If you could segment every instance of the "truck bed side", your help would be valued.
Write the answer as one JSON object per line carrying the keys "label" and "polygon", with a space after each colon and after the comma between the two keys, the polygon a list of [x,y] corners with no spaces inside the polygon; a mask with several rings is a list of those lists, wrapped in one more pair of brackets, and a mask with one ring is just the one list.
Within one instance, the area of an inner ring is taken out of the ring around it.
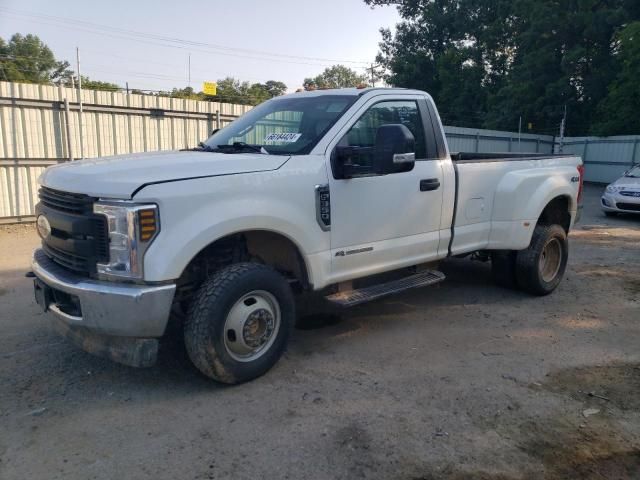
{"label": "truck bed side", "polygon": [[536,224],[545,207],[553,200],[559,197],[565,201],[573,222],[576,216],[579,181],[577,167],[582,163],[578,156],[527,154],[495,154],[460,153],[452,155],[457,183],[453,230],[453,239],[450,243],[450,253],[454,255],[484,249],[504,249],[517,250],[527,247]]}

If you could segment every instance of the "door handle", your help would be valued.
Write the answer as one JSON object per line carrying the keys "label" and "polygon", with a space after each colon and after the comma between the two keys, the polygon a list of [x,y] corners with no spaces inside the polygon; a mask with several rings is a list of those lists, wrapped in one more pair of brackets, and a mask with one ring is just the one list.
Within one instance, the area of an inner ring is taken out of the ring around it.
{"label": "door handle", "polygon": [[440,183],[439,179],[435,178],[430,178],[432,179],[424,179],[420,180],[420,191],[431,191],[436,190],[440,187]]}

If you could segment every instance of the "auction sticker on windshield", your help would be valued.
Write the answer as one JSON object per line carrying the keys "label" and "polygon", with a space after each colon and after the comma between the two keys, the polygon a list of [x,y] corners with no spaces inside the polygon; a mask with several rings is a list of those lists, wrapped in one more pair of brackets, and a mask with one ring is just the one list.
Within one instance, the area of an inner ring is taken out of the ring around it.
{"label": "auction sticker on windshield", "polygon": [[302,133],[285,132],[287,133],[271,133],[265,137],[264,142],[276,142],[293,143],[297,141],[301,137]]}

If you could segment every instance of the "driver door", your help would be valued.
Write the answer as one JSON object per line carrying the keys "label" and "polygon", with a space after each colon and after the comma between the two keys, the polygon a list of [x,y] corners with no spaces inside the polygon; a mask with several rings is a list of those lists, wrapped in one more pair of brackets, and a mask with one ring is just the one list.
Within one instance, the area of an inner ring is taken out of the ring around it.
{"label": "driver door", "polygon": [[[424,125],[429,118],[428,113],[420,109],[420,96],[380,96],[370,99],[354,116],[339,133],[329,153],[335,156],[335,146],[362,147],[374,147],[377,127],[390,124],[402,124],[409,128],[415,139],[415,163],[400,171],[381,175],[373,173],[373,157],[361,156],[358,162],[363,172],[356,177],[347,179],[337,178],[330,161],[329,183],[331,199],[331,236],[332,280],[336,282],[433,260],[437,257],[443,192],[443,174],[440,162],[435,157],[435,145],[427,145]],[[425,181],[430,182],[427,190]]]}

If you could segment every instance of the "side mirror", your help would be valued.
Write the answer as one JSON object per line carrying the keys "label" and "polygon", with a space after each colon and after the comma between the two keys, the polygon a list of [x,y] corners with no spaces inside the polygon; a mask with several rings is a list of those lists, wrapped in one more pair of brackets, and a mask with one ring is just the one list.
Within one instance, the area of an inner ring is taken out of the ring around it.
{"label": "side mirror", "polygon": [[334,178],[339,179],[348,179],[361,174],[372,174],[370,165],[361,165],[362,155],[368,155],[362,150],[369,150],[369,157],[370,155],[371,147],[336,146],[332,153],[331,158],[332,171],[334,172]]}
{"label": "side mirror", "polygon": [[415,160],[415,138],[409,129],[404,124],[389,124],[378,127],[376,134],[376,138],[373,155],[374,169],[377,174],[385,174],[412,170]]}

